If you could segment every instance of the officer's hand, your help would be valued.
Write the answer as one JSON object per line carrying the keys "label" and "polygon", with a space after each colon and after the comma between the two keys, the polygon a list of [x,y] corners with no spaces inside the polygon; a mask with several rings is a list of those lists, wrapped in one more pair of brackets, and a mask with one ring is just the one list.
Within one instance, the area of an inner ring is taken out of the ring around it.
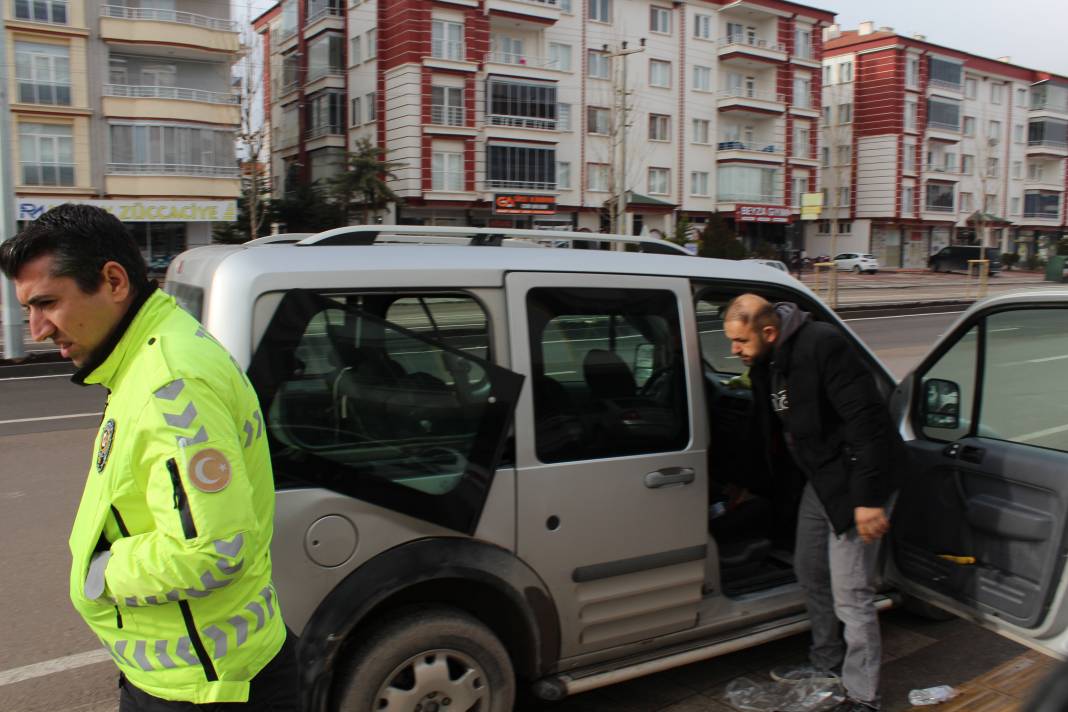
{"label": "officer's hand", "polygon": [[854,518],[858,533],[865,543],[870,543],[878,540],[889,531],[889,521],[883,508],[879,507],[855,507]]}

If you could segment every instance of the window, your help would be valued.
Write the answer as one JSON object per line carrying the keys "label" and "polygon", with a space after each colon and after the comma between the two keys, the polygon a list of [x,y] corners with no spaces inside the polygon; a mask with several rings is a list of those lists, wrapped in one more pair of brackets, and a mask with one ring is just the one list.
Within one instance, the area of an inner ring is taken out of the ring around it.
{"label": "window", "polygon": [[20,155],[21,181],[24,185],[59,186],[75,186],[75,169],[74,165],[72,127],[68,125],[60,125],[20,122],[18,126]]}
{"label": "window", "polygon": [[793,105],[799,108],[807,108],[811,107],[812,100],[811,93],[811,77],[807,74],[796,73],[794,77],[793,88]]}
{"label": "window", "polygon": [[997,196],[995,195],[988,194],[984,196],[984,205],[983,209],[986,214],[994,214],[998,212],[997,207]]}
{"label": "window", "polygon": [[830,85],[833,80],[833,66],[825,64],[822,69],[822,81],[823,85]]}
{"label": "window", "polygon": [[962,192],[960,195],[960,211],[963,213],[970,213],[973,209],[973,195],[969,192]]}
{"label": "window", "polygon": [[432,156],[432,190],[458,192],[464,190],[464,178],[463,153],[459,151],[433,151]]}
{"label": "window", "polygon": [[975,136],[975,117],[969,116],[963,116],[963,134],[966,136]]}
{"label": "window", "polygon": [[572,105],[568,103],[557,103],[557,123],[556,128],[560,131],[572,131]]}
{"label": "window", "polygon": [[15,19],[58,24],[68,24],[68,0],[14,0],[15,14]]}
{"label": "window", "polygon": [[308,43],[308,80],[331,75],[336,76],[344,74],[343,52],[344,48],[343,43],[344,39],[340,34],[326,33],[319,36]]}
{"label": "window", "polygon": [[1015,124],[1013,128],[1013,139],[1015,143],[1021,144],[1026,143],[1026,135],[1024,125],[1020,124]]}
{"label": "window", "polygon": [[808,191],[808,176],[795,176],[792,179],[792,206],[799,206],[801,203],[802,195]]}
{"label": "window", "polygon": [[1011,177],[1017,179],[1022,178],[1022,161],[1013,161],[1011,171]]}
{"label": "window", "polygon": [[357,65],[361,63],[361,37],[358,36],[350,38],[350,58],[349,56],[350,65]]}
{"label": "window", "polygon": [[724,202],[761,202],[778,204],[782,202],[782,171],[775,168],[761,168],[756,166],[740,164],[725,164],[717,167],[717,198]]}
{"label": "window", "polygon": [[549,66],[554,69],[571,72],[572,68],[572,46],[568,44],[564,44],[553,42],[549,42]]}
{"label": "window", "polygon": [[1011,200],[1011,206],[1010,210],[1011,214],[1015,216],[1019,216],[1021,212],[1021,197],[1012,197]]}
{"label": "window", "polygon": [[821,149],[821,154],[820,163],[822,167],[830,167],[830,148],[824,145]]}
{"label": "window", "polygon": [[813,55],[811,41],[812,33],[809,28],[796,27],[794,37],[795,41],[794,46],[794,55],[800,58],[811,59]]}
{"label": "window", "polygon": [[995,178],[999,176],[999,159],[995,157],[991,157],[987,159],[986,168],[986,177]]}
{"label": "window", "polygon": [[692,119],[693,138],[693,142],[700,144],[708,144],[710,135],[710,121],[706,119]]}
{"label": "window", "polygon": [[110,159],[107,169],[109,173],[126,173],[196,175],[236,175],[234,131],[208,129],[196,127],[139,123],[111,123],[110,128]]}
{"label": "window", "polygon": [[441,125],[460,126],[464,125],[463,89],[458,87],[447,87],[433,86],[432,90],[431,113],[431,123]]}
{"label": "window", "polygon": [[649,86],[669,88],[671,85],[671,63],[663,60],[651,59],[649,65]]}
{"label": "window", "polygon": [[918,107],[918,102],[914,99],[906,99],[904,105],[905,109],[904,120],[904,130],[915,131],[917,127]]}
{"label": "window", "polygon": [[909,141],[903,142],[903,170],[906,172],[916,172],[916,146],[915,142]]}
{"label": "window", "polygon": [[694,65],[694,89],[700,91],[710,91],[712,88],[712,73],[710,67]]}
{"label": "window", "polygon": [[648,189],[649,193],[655,195],[659,194],[661,195],[668,194],[669,190],[670,171],[668,168],[652,167],[648,169]]}
{"label": "window", "polygon": [[965,79],[965,96],[970,99],[974,99],[977,98],[977,79],[969,77]]}
{"label": "window", "polygon": [[989,138],[1000,138],[1001,132],[1001,121],[993,120],[988,121],[987,136]]}
{"label": "window", "polygon": [[1028,144],[1033,145],[1063,147],[1068,145],[1068,122],[1050,118],[1030,120],[1028,127]]}
{"label": "window", "polygon": [[431,53],[432,57],[453,60],[464,60],[464,25],[460,23],[441,20],[432,20],[432,42]]}
{"label": "window", "polygon": [[961,172],[966,175],[972,175],[974,172],[974,155],[963,154],[962,159]]}
{"label": "window", "polygon": [[838,233],[844,235],[851,234],[852,230],[852,221],[844,220],[838,220]]}
{"label": "window", "polygon": [[69,48],[65,45],[58,45],[15,41],[16,78],[18,86],[18,102],[28,103],[69,106],[71,102],[71,88],[69,58]]}
{"label": "window", "polygon": [[1044,164],[1032,162],[1028,164],[1028,179],[1033,181],[1040,182],[1044,179]]}
{"label": "window", "polygon": [[649,140],[656,141],[671,141],[670,130],[670,116],[659,114],[649,114],[649,130],[648,134]]}
{"label": "window", "polygon": [[831,222],[828,220],[819,220],[817,223],[817,234],[830,234],[831,230]]}
{"label": "window", "polygon": [[839,82],[843,83],[852,82],[853,80],[853,64],[850,60],[839,64]]}
{"label": "window", "polygon": [[915,191],[913,186],[904,186],[902,189],[902,206],[901,208],[902,212],[912,212],[914,208]]}
{"label": "window", "polygon": [[587,165],[587,190],[597,192],[607,192],[609,189],[609,166],[605,164],[597,164],[591,163]]}
{"label": "window", "polygon": [[704,171],[695,171],[691,173],[691,195],[698,196],[709,196],[709,173]]}
{"label": "window", "polygon": [[952,212],[954,208],[954,186],[950,183],[943,183],[929,182],[926,187],[927,192],[926,201],[926,208],[929,211],[940,212]]}
{"label": "window", "polygon": [[589,19],[600,22],[611,23],[611,11],[612,9],[611,0],[589,0]]}
{"label": "window", "polygon": [[694,17],[694,37],[702,39],[712,39],[712,16],[703,14],[696,14]]}
{"label": "window", "polygon": [[350,99],[350,122],[351,126],[360,126],[362,119],[362,107],[360,97]]}
{"label": "window", "polygon": [[372,92],[365,95],[365,100],[367,116],[367,121],[372,122],[376,121],[377,115],[376,92]]}
{"label": "window", "polygon": [[1026,89],[1022,88],[1017,88],[1015,92],[1016,96],[1016,106],[1022,108],[1027,108],[1028,104],[1028,94]]}
{"label": "window", "polygon": [[[645,289],[536,288],[527,293],[527,312],[531,315],[530,333],[536,453],[541,462],[560,462],[679,450],[689,441],[684,360],[676,296],[668,291]],[[638,419],[626,415],[635,412],[642,414]]]}
{"label": "window", "polygon": [[1040,191],[1026,191],[1024,195],[1024,217],[1031,217],[1055,220],[1059,218],[1060,204],[1060,192]]}
{"label": "window", "polygon": [[587,106],[587,130],[589,134],[606,135],[611,133],[610,122],[610,112],[607,108]]}
{"label": "window", "polygon": [[844,124],[852,123],[853,109],[852,102],[839,105],[838,110],[838,115],[839,123]]}
{"label": "window", "polygon": [[941,59],[933,56],[929,58],[929,65],[930,85],[960,91],[962,80],[962,65],[959,63]]}
{"label": "window", "polygon": [[960,103],[932,97],[928,99],[928,127],[952,131],[960,131]]}
{"label": "window", "polygon": [[[284,296],[263,338],[262,350],[280,357],[267,360],[257,372],[271,385],[258,384],[272,449],[279,454],[273,461],[276,481],[323,487],[461,531],[474,531],[489,482],[482,475],[498,466],[493,452],[504,442],[503,424],[494,424],[519,395],[514,374],[487,362],[489,341],[486,315],[474,298],[452,294],[334,294],[326,296],[298,290]],[[439,448],[448,453],[446,457],[426,457]]]}
{"label": "window", "polygon": [[564,162],[556,161],[556,186],[558,190],[566,190],[571,188],[571,166],[570,162]]}
{"label": "window", "polygon": [[[375,58],[377,54],[377,29],[371,29],[366,34],[367,59],[370,60]],[[461,26],[461,40],[462,38],[462,24]]]}
{"label": "window", "polygon": [[829,105],[824,105],[821,111],[822,119],[822,123],[825,127],[831,123],[831,117],[832,107]]}
{"label": "window", "polygon": [[572,13],[572,0],[560,0],[559,6],[562,11],[566,13]]}
{"label": "window", "polygon": [[840,207],[849,207],[850,203],[850,188],[847,186],[837,188],[837,205]]}
{"label": "window", "polygon": [[525,190],[554,190],[556,186],[556,153],[554,148],[534,148],[527,145],[492,144],[487,147],[487,167],[486,171],[488,187]]}
{"label": "window", "polygon": [[851,145],[839,145],[837,148],[837,165],[848,165],[851,161]]}
{"label": "window", "polygon": [[920,62],[919,57],[909,56],[906,61],[906,67],[905,84],[907,88],[914,89],[919,89],[919,74]]}
{"label": "window", "polygon": [[526,59],[522,40],[505,35],[491,35],[491,49],[492,61],[495,61],[508,64],[526,64]]}
{"label": "window", "polygon": [[992,104],[1000,105],[1003,101],[1004,85],[999,83],[992,83],[990,86],[990,99]]}
{"label": "window", "polygon": [[603,79],[610,79],[610,59],[607,53],[595,50],[588,50],[587,61],[588,59],[588,76],[592,78]]}
{"label": "window", "polygon": [[556,84],[552,82],[538,82],[534,80],[514,80],[497,77],[491,77],[487,82],[488,105],[487,110],[487,121],[492,125],[500,125],[552,130],[556,128]]}
{"label": "window", "polygon": [[667,34],[671,34],[671,10],[668,8],[653,6],[650,9],[650,31],[658,33]]}
{"label": "window", "polygon": [[341,91],[335,90],[327,90],[311,96],[306,99],[306,129],[308,137],[312,138],[324,135],[335,135],[344,133],[342,116],[344,97]]}
{"label": "window", "polygon": [[811,132],[810,125],[806,122],[797,121],[794,125],[793,148],[793,156],[801,158],[808,158],[811,154]]}

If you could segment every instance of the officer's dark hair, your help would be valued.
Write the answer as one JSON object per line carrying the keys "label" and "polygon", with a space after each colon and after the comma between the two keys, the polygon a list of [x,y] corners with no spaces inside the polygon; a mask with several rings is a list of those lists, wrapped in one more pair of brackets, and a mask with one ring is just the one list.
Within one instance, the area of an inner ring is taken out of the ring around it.
{"label": "officer's dark hair", "polygon": [[140,292],[148,283],[146,265],[137,244],[121,221],[104,209],[90,205],[65,203],[47,211],[13,238],[0,243],[0,270],[9,278],[14,279],[23,266],[41,256],[51,254],[54,258],[52,276],[73,278],[83,293],[90,294],[96,292],[103,280],[102,268],[109,260],[118,263],[126,270],[134,294]]}

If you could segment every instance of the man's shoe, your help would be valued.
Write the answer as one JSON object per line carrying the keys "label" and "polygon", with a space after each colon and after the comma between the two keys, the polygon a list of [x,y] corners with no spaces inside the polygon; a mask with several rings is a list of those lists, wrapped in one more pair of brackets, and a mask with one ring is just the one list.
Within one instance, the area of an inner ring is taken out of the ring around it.
{"label": "man's shoe", "polygon": [[855,700],[847,699],[829,710],[828,712],[878,712],[878,708],[874,706]]}
{"label": "man's shoe", "polygon": [[809,664],[805,665],[784,666],[773,668],[770,672],[770,677],[777,682],[797,682],[806,681],[825,682],[829,684],[840,684],[840,676],[835,672],[821,669]]}

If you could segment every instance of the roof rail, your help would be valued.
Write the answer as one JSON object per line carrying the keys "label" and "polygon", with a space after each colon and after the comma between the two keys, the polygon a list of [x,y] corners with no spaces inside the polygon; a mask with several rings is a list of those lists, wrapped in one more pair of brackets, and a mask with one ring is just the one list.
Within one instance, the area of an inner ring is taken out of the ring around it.
{"label": "roof rail", "polygon": [[680,246],[664,240],[654,238],[596,233],[582,233],[573,231],[441,226],[397,225],[357,225],[332,229],[309,236],[297,242],[297,246],[348,246],[395,242],[418,243],[423,237],[428,244],[456,243],[479,246],[503,246],[512,241],[527,243],[554,243],[552,247],[576,247],[575,243],[626,244],[637,245],[639,252],[690,256],[688,252]]}
{"label": "roof rail", "polygon": [[257,246],[269,244],[292,244],[297,243],[306,238],[316,233],[281,233],[279,234],[273,234],[253,239],[242,243],[246,246]]}

